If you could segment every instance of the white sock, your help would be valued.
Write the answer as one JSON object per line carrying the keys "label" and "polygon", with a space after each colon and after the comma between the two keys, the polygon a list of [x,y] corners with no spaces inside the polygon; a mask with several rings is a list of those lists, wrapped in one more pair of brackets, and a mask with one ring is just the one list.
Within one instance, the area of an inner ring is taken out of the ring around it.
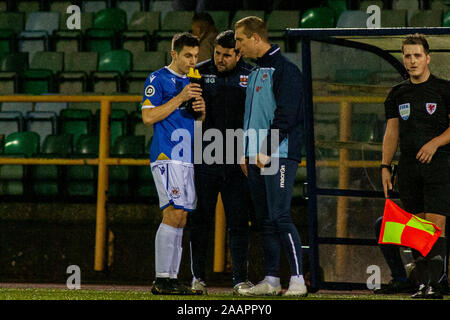
{"label": "white sock", "polygon": [[291,276],[290,281],[290,285],[291,283],[294,284],[298,284],[305,285],[305,283],[303,275],[298,275],[294,276]]}
{"label": "white sock", "polygon": [[156,234],[155,241],[155,272],[157,278],[167,278],[170,276],[170,272],[173,258],[177,234],[177,228],[172,227],[168,225],[161,223]]}
{"label": "white sock", "polygon": [[280,286],[280,279],[279,277],[269,276],[265,276],[264,281],[268,282],[272,287],[275,287]]}
{"label": "white sock", "polygon": [[170,269],[170,275],[169,273],[170,278],[175,279],[176,279],[178,274],[182,256],[182,250],[183,250],[182,246],[183,232],[183,228],[177,228],[176,231],[177,233],[175,241],[175,247],[173,252],[173,256],[172,263]]}

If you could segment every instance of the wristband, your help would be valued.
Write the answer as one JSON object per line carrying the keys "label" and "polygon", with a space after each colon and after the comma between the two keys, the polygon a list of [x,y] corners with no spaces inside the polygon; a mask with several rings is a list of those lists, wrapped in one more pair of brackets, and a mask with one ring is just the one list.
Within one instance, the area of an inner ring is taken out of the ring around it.
{"label": "wristband", "polygon": [[380,170],[381,169],[385,168],[389,170],[390,173],[392,169],[391,165],[381,164],[380,166]]}

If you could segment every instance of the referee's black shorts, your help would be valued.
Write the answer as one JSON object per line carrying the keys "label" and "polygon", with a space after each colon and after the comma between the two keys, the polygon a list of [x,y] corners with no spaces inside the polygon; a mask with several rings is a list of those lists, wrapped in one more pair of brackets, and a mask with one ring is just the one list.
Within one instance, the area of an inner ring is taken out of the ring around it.
{"label": "referee's black shorts", "polygon": [[398,168],[399,195],[406,211],[415,214],[424,212],[440,214],[450,216],[450,153],[437,153],[434,155],[430,164],[421,164],[415,157],[415,155],[401,155]]}

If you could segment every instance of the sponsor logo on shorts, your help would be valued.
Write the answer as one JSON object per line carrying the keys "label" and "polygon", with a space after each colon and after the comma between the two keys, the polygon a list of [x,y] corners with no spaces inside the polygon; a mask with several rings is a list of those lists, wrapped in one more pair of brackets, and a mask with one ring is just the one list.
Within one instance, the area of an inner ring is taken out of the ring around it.
{"label": "sponsor logo on shorts", "polygon": [[435,112],[437,108],[437,104],[435,103],[426,103],[426,111],[431,115]]}
{"label": "sponsor logo on shorts", "polygon": [[407,103],[399,105],[399,111],[400,115],[403,120],[407,120],[409,118],[410,114],[410,103]]}

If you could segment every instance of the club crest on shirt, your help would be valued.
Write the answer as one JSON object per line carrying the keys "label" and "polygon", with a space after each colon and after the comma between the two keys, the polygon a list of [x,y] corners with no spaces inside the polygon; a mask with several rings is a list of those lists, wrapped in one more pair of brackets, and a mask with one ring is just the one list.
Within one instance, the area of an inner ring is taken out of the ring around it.
{"label": "club crest on shirt", "polygon": [[248,76],[246,75],[240,75],[240,81],[239,85],[242,87],[247,87],[248,81]]}
{"label": "club crest on shirt", "polygon": [[176,199],[180,197],[181,196],[180,191],[178,187],[173,187],[170,192],[171,197],[174,199]]}
{"label": "club crest on shirt", "polygon": [[437,108],[437,104],[435,103],[426,103],[426,111],[431,115],[435,112]]}
{"label": "club crest on shirt", "polygon": [[400,115],[403,120],[407,120],[409,118],[410,114],[410,103],[407,103],[399,105],[399,111]]}

